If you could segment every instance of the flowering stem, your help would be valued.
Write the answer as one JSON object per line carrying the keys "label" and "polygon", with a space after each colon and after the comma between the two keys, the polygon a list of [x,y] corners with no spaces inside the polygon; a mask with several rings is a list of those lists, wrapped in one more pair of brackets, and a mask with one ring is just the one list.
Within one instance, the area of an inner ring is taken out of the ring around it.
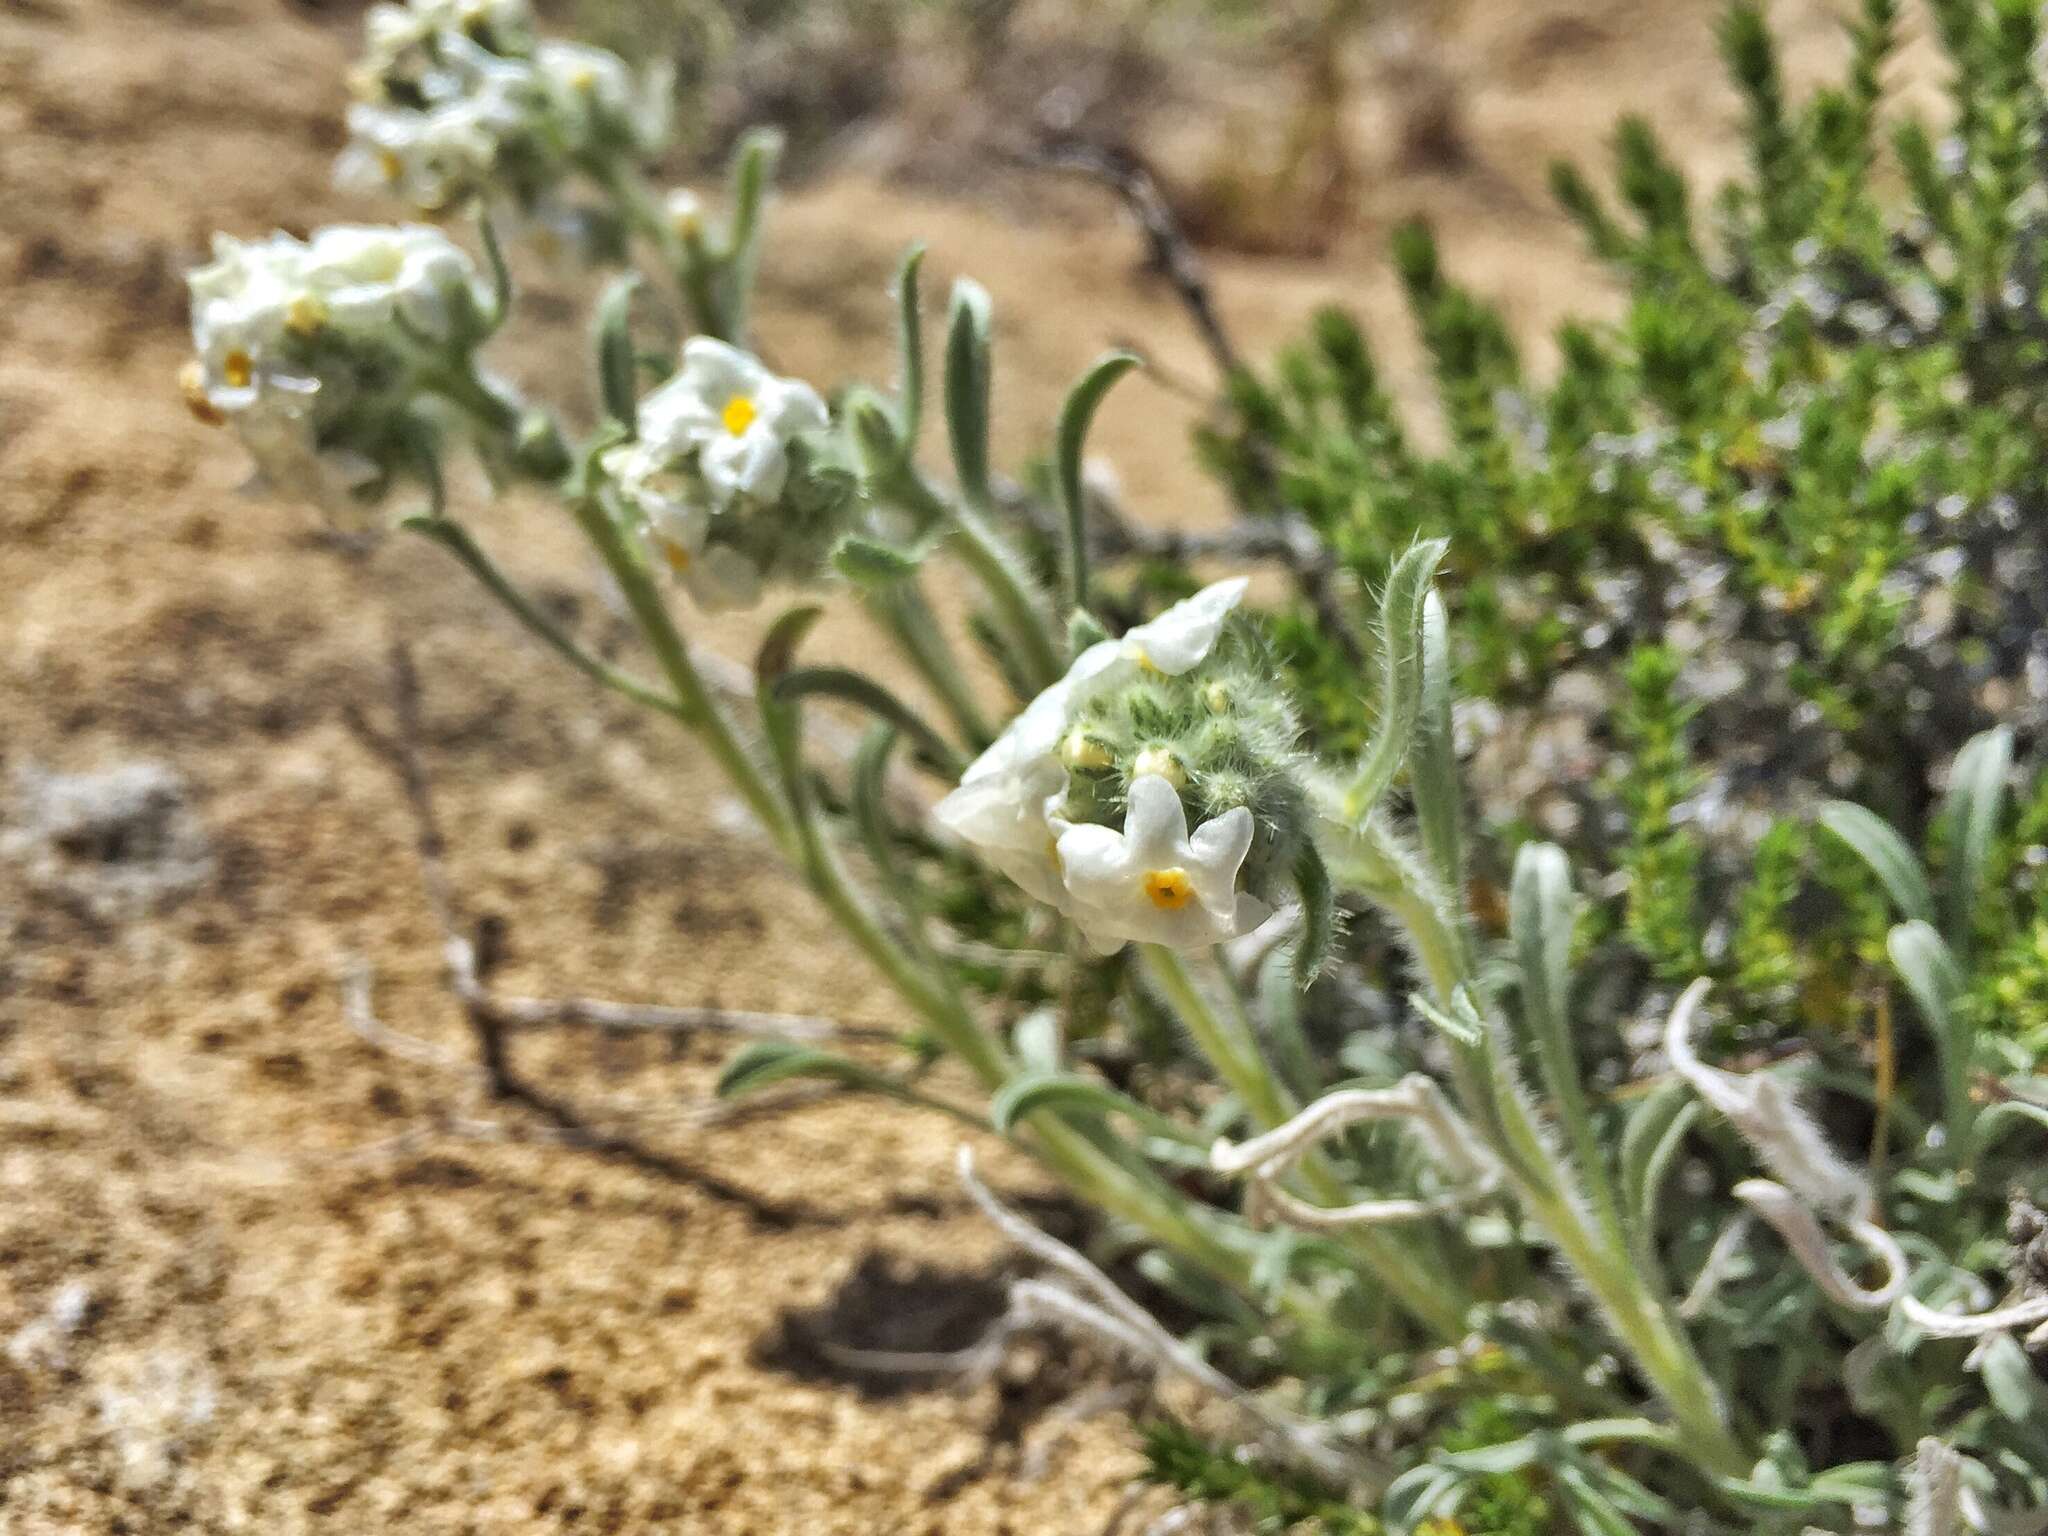
{"label": "flowering stem", "polygon": [[[1605,1319],[1669,1407],[1696,1462],[1724,1475],[1743,1475],[1750,1461],[1725,1421],[1718,1394],[1670,1306],[1641,1273],[1625,1235],[1598,1218],[1580,1195],[1573,1169],[1548,1138],[1513,1070],[1512,1060],[1497,1032],[1456,1049],[1455,1083],[1461,1108],[1493,1143],[1519,1199],[1593,1295]],[[1460,993],[1480,1001],[1469,949],[1425,874],[1368,821],[1350,827],[1328,821],[1332,870],[1382,906],[1402,925],[1442,1010],[1456,1015]]]}
{"label": "flowering stem", "polygon": [[868,607],[941,702],[972,751],[979,751],[994,739],[939,629],[924,594],[913,579],[903,580],[869,593]]}
{"label": "flowering stem", "polygon": [[588,493],[572,499],[574,515],[616,582],[674,692],[680,718],[702,740],[773,839],[786,854],[795,851],[795,840],[786,808],[738,738],[735,729],[716,704],[691,661],[686,646],[658,589],[597,497]]}
{"label": "flowering stem", "polygon": [[513,584],[461,525],[447,518],[424,516],[405,519],[400,526],[429,538],[451,552],[525,627],[584,674],[627,699],[688,724],[693,720],[675,699],[589,653]]}
{"label": "flowering stem", "polygon": [[737,326],[718,299],[713,258],[699,235],[677,232],[649,185],[634,167],[620,160],[608,158],[592,162],[588,172],[611,194],[628,224],[652,243],[661,260],[674,279],[689,310],[695,331],[735,345],[745,345]]}
{"label": "flowering stem", "polygon": [[898,504],[921,525],[944,521],[953,529],[952,546],[979,578],[1023,654],[1021,660],[1030,682],[1042,689],[1058,679],[1064,669],[1049,621],[1021,560],[986,521],[979,510],[939,492],[913,467],[906,463],[872,486],[876,498]]}
{"label": "flowering stem", "polygon": [[[1259,1130],[1270,1130],[1289,1118],[1295,1106],[1263,1060],[1255,1041],[1225,1020],[1196,983],[1177,950],[1148,943],[1141,948],[1146,969],[1189,1030],[1199,1048],[1226,1084],[1240,1099]],[[1448,1342],[1465,1338],[1470,1299],[1451,1276],[1433,1272],[1399,1242],[1363,1228],[1346,1232],[1342,1239],[1400,1305]],[[1301,1160],[1302,1175],[1319,1201],[1336,1206],[1349,1198],[1325,1160],[1313,1152]]]}

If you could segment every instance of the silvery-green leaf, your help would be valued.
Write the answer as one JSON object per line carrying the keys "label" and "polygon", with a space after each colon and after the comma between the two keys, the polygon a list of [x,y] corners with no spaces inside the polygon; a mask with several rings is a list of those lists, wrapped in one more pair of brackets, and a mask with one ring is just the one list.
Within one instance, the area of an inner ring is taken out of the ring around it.
{"label": "silvery-green leaf", "polygon": [[1127,351],[1112,351],[1096,361],[1070,391],[1058,417],[1055,452],[1056,482],[1065,518],[1068,549],[1069,601],[1075,610],[1085,609],[1089,600],[1089,561],[1082,465],[1086,436],[1097,409],[1111,387],[1131,369],[1140,365],[1140,358]]}
{"label": "silvery-green leaf", "polygon": [[2002,725],[1971,738],[1956,755],[1942,809],[1952,840],[1951,865],[1945,882],[1944,927],[1947,940],[1959,956],[1969,953],[1972,924],[1987,874],[2013,753],[2013,732]]}
{"label": "silvery-green leaf", "polygon": [[1817,817],[1818,825],[1835,835],[1863,860],[1883,886],[1904,919],[1933,922],[1935,910],[1931,888],[1921,862],[1893,828],[1869,810],[1846,801],[1832,801],[1822,807]]}
{"label": "silvery-green leaf", "polygon": [[951,449],[961,490],[972,505],[986,506],[990,493],[989,456],[991,304],[986,289],[964,277],[955,282],[951,301],[943,383]]}

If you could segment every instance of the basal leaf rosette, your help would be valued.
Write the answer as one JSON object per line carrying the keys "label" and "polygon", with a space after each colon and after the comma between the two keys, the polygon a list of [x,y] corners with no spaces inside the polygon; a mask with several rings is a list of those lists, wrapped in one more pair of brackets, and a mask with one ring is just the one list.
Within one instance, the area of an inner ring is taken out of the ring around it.
{"label": "basal leaf rosette", "polygon": [[828,408],[810,384],[776,376],[750,354],[707,336],[687,341],[677,373],[638,404],[635,441],[608,451],[600,461],[656,562],[671,571],[701,609],[716,611],[751,607],[771,582],[801,584],[816,578],[845,530],[854,499],[853,479],[834,460]]}
{"label": "basal leaf rosette", "polygon": [[260,481],[280,494],[308,500],[338,518],[349,518],[379,499],[398,475],[422,470],[439,426],[418,408],[420,375],[442,349],[463,352],[482,330],[476,272],[468,257],[438,231],[422,227],[333,226],[303,241],[282,233],[254,242],[216,235],[212,261],[188,274],[194,356],[180,376],[188,406],[208,424],[232,426],[256,463]]}
{"label": "basal leaf rosette", "polygon": [[1291,877],[1307,826],[1296,723],[1253,626],[1236,613],[1247,582],[1238,577],[1211,585],[1119,638],[1091,646],[1017,717],[935,809],[936,819],[1026,892],[1069,915],[1093,948],[1107,955],[1133,940],[1192,950],[1242,935],[1266,919]]}

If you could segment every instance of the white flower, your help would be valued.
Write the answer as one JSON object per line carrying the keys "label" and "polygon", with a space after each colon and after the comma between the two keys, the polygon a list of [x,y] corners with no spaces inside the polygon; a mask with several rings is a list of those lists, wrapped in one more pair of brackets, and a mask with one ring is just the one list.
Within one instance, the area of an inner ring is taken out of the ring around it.
{"label": "white flower", "polygon": [[808,384],[775,376],[749,354],[709,337],[696,335],[685,344],[679,373],[640,403],[637,430],[641,441],[678,459],[692,453],[715,512],[725,510],[740,496],[759,502],[774,502],[787,484],[789,444],[799,433],[825,430],[830,418],[823,400]]}
{"label": "white flower", "polygon": [[640,80],[617,54],[591,46],[550,40],[541,43],[533,56],[538,76],[570,141],[579,149],[594,148],[613,135],[621,135],[637,148],[649,152],[658,149],[669,134],[673,71],[658,66]]}
{"label": "white flower", "polygon": [[699,482],[668,452],[639,442],[606,451],[600,462],[630,504],[641,513],[648,546],[706,612],[751,607],[759,599],[764,581],[759,568],[745,555],[727,545],[707,543],[712,513]]}
{"label": "white flower", "polygon": [[416,81],[421,105],[355,102],[346,115],[351,144],[336,162],[335,181],[343,189],[364,192],[395,190],[419,207],[437,209],[489,188],[508,143],[534,139],[549,110],[544,88],[532,65],[522,60],[497,58],[458,35],[442,41],[443,62]]}
{"label": "white flower", "polygon": [[366,54],[361,68],[374,77],[407,70],[415,52],[452,34],[472,39],[487,36],[501,46],[516,45],[531,33],[533,21],[527,0],[412,0],[407,4],[380,3],[371,7],[365,18]]}
{"label": "white flower", "polygon": [[1067,790],[1067,776],[1058,754],[1075,708],[1093,694],[1147,669],[1172,676],[1187,672],[1206,659],[1247,585],[1245,578],[1233,578],[1209,586],[1117,639],[1101,641],[1078,656],[1064,677],[1041,693],[967,769],[959,786],[935,806],[934,818],[976,850],[985,860],[1036,898],[1072,911],[1076,895],[1062,868],[1061,848],[1069,824],[1056,815]]}
{"label": "white flower", "polygon": [[1180,796],[1162,776],[1145,773],[1131,783],[1123,832],[1096,825],[1073,825],[1058,838],[1057,855],[1073,903],[1072,914],[1084,937],[1101,953],[1111,953],[1132,939],[1186,950],[1218,943],[1252,930],[1270,914],[1264,903],[1236,889],[1236,879],[1254,837],[1252,812],[1241,805],[1199,826],[1190,837]]}
{"label": "white flower", "polygon": [[[332,226],[305,243],[282,233],[253,243],[216,236],[213,261],[188,275],[195,358],[180,378],[193,412],[211,423],[231,422],[259,468],[261,480],[282,492],[300,494],[336,513],[353,509],[355,493],[380,477],[377,464],[360,454],[321,441],[320,424],[334,420],[363,389],[351,358],[373,354],[386,357],[406,344],[393,323],[400,316],[419,333],[449,335],[455,305],[473,299],[474,268],[440,232],[421,227]],[[341,346],[311,345],[321,337],[340,338]]]}
{"label": "white flower", "polygon": [[669,225],[678,237],[686,238],[703,233],[705,213],[704,202],[695,192],[687,188],[674,188],[666,194],[664,206]]}

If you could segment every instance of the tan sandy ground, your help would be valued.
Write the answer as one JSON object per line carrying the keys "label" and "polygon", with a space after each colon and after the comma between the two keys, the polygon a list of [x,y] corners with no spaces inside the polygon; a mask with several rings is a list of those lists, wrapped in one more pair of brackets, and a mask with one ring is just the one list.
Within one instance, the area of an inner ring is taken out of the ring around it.
{"label": "tan sandy ground", "polygon": [[[387,721],[386,644],[408,638],[424,674],[429,754],[470,908],[503,928],[502,984],[894,1022],[889,999],[767,858],[691,743],[591,694],[523,639],[436,553],[409,540],[349,556],[297,512],[236,498],[239,454],[185,416],[171,382],[182,354],[182,271],[215,226],[243,233],[355,213],[326,190],[355,13],[267,0],[5,0],[0,13],[0,763],[9,779],[0,848],[0,1341],[0,1528],[9,1531],[331,1531],[1078,1532],[1100,1530],[1138,1463],[1117,1420],[1046,1417],[1064,1381],[864,1393],[837,1377],[814,1338],[906,1348],[960,1345],[989,1313],[1002,1259],[949,1177],[952,1127],[853,1101],[716,1128],[649,1124],[669,1170],[431,1129],[469,1115],[517,1132],[528,1121],[480,1103],[462,1078],[371,1051],[344,1025],[336,976],[347,956],[369,963],[385,1023],[461,1051],[394,779],[349,720]],[[1603,300],[1539,191],[1549,153],[1594,155],[1619,107],[1659,109],[1689,162],[1725,164],[1729,103],[1710,64],[1707,4],[1487,4],[1456,20],[1452,56],[1469,81],[1475,169],[1404,178],[1372,156],[1360,229],[1330,264],[1216,262],[1226,315],[1256,349],[1336,294],[1366,307],[1412,369],[1380,252],[1387,223],[1418,207],[1438,215],[1456,269],[1503,300],[1525,334]],[[1169,298],[1134,274],[1129,233],[1104,213],[1048,224],[842,178],[789,196],[765,275],[764,332],[780,365],[823,381],[889,373],[886,275],[908,239],[930,242],[934,285],[971,270],[999,300],[1001,435],[1014,452],[1036,442],[1065,382],[1112,336],[1136,338],[1194,377],[1203,363]],[[33,847],[33,768],[80,774],[146,760],[182,775],[190,824],[164,848]],[[701,1103],[721,1046],[526,1041],[522,1070],[583,1102]],[[1184,457],[1185,408],[1160,389],[1126,385],[1099,434],[1142,516],[1202,521],[1219,512]],[[482,519],[512,571],[604,632],[586,557],[547,507],[517,504]],[[577,313],[543,277],[545,321],[507,366],[553,393],[583,373]],[[121,871],[176,869],[184,834],[206,858],[149,911],[109,891]],[[1830,49],[1817,9],[1782,17],[1808,58]],[[1199,146],[1203,115],[1188,109],[1159,130]],[[820,650],[860,644],[857,625],[835,622]],[[753,637],[744,623],[711,638],[738,657]],[[1025,1170],[995,1156],[999,1179],[1028,1192]]]}

